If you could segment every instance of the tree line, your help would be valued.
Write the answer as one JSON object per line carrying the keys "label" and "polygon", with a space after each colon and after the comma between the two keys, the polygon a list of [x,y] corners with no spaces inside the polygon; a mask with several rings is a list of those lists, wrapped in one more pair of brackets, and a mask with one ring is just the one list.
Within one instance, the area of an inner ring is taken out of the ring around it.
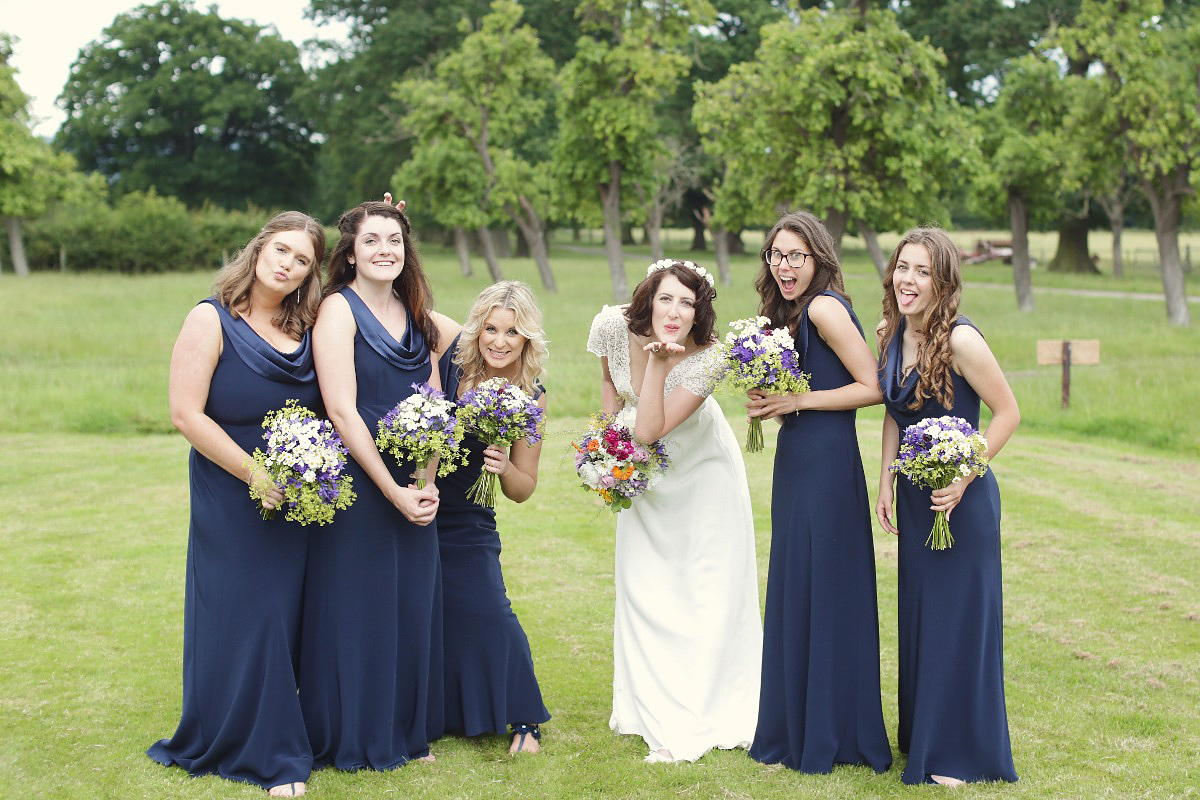
{"label": "tree line", "polygon": [[783,2],[779,0],[443,0],[309,0],[313,20],[349,22],[348,40],[305,44],[320,66],[304,69],[301,50],[268,27],[227,19],[184,0],[163,0],[119,16],[78,55],[59,100],[68,117],[50,146],[21,131],[23,102],[0,39],[0,99],[9,128],[0,128],[0,208],[12,243],[20,240],[19,220],[35,218],[100,176],[114,198],[153,191],[195,208],[301,207],[330,220],[342,209],[391,188],[405,197],[422,228],[444,230],[468,272],[474,243],[494,278],[501,274],[493,233],[513,230],[549,290],[555,287],[545,236],[554,227],[602,227],[615,299],[627,297],[621,245],[640,227],[658,259],[664,225],[693,227],[695,248],[711,241],[722,280],[729,281],[729,255],[741,248],[740,232],[768,225],[782,208],[805,207],[820,215],[838,243],[847,232],[859,233],[879,270],[884,266],[876,232],[965,218],[1012,229],[1014,287],[1020,309],[1033,310],[1027,231],[1032,227],[1059,231],[1051,270],[1095,271],[1086,231],[1100,223],[1113,230],[1113,274],[1122,274],[1121,233],[1131,218],[1154,227],[1169,321],[1190,323],[1178,239],[1185,218],[1196,213],[1191,175],[1200,158],[1200,15],[1186,0]]}

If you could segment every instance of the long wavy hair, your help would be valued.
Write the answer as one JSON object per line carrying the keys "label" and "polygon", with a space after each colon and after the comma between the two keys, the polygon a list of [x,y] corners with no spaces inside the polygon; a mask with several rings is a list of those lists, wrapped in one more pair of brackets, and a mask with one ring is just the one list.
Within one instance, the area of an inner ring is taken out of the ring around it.
{"label": "long wavy hair", "polygon": [[962,287],[959,251],[942,228],[930,226],[914,228],[905,233],[889,259],[883,280],[883,325],[880,341],[881,366],[886,367],[889,346],[896,334],[901,317],[892,283],[894,274],[902,249],[909,244],[922,244],[929,252],[932,283],[932,297],[924,318],[923,340],[918,343],[916,365],[918,379],[913,399],[908,408],[919,409],[930,396],[947,409],[952,407],[954,400],[950,335],[958,316]]}
{"label": "long wavy hair", "polygon": [[479,294],[464,323],[454,361],[462,370],[460,386],[464,392],[485,381],[486,365],[479,348],[479,336],[486,319],[493,309],[507,309],[514,312],[516,330],[527,339],[521,354],[516,384],[526,392],[532,395],[536,382],[543,373],[548,354],[547,340],[544,332],[541,312],[528,285],[519,281],[500,281],[486,288]]}
{"label": "long wavy hair", "polygon": [[[769,318],[773,327],[786,326],[795,337],[803,313],[814,297],[827,290],[833,291],[850,303],[850,297],[846,293],[836,245],[822,222],[812,213],[803,210],[784,213],[767,234],[760,252],[760,269],[755,279],[755,287],[760,297],[759,315]],[[814,264],[814,273],[809,285],[795,300],[789,301],[783,296],[767,261],[767,252],[773,248],[776,236],[785,229],[803,238],[811,251]]]}
{"label": "long wavy hair", "polygon": [[410,322],[420,330],[431,350],[436,350],[439,342],[438,329],[431,315],[433,300],[432,292],[424,272],[414,236],[408,219],[404,213],[391,204],[379,201],[367,201],[343,213],[337,223],[340,236],[331,256],[329,279],[324,289],[324,297],[334,294],[352,282],[355,276],[355,267],[348,262],[353,253],[355,240],[363,223],[369,215],[396,220],[401,227],[404,250],[404,259],[401,273],[393,281],[393,292],[404,303]]}
{"label": "long wavy hair", "polygon": [[297,340],[314,324],[321,299],[321,267],[326,247],[324,229],[316,219],[297,211],[284,211],[271,218],[251,241],[234,255],[215,277],[212,290],[213,296],[236,318],[248,307],[252,288],[256,280],[256,266],[263,249],[275,234],[292,231],[302,231],[308,235],[313,248],[314,258],[308,274],[298,289],[286,295],[277,314],[272,319],[272,325]]}
{"label": "long wavy hair", "polygon": [[695,344],[702,347],[708,345],[712,340],[717,318],[713,304],[716,297],[716,290],[699,274],[679,261],[675,261],[669,266],[652,272],[638,284],[624,313],[629,331],[641,336],[652,335],[653,300],[663,279],[668,275],[674,276],[695,295],[694,316],[690,335]]}

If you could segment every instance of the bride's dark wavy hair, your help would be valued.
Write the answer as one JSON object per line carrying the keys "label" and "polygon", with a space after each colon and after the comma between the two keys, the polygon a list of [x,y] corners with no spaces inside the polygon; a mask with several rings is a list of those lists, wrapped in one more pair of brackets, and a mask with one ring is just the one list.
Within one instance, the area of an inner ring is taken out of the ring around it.
{"label": "bride's dark wavy hair", "polygon": [[631,300],[624,313],[630,331],[641,336],[650,336],[652,331],[653,299],[663,279],[668,275],[675,276],[683,286],[692,291],[695,297],[694,316],[690,336],[696,345],[703,347],[712,341],[717,316],[713,305],[716,296],[715,289],[702,277],[679,261],[675,261],[668,267],[654,271],[641,281],[635,289]]}

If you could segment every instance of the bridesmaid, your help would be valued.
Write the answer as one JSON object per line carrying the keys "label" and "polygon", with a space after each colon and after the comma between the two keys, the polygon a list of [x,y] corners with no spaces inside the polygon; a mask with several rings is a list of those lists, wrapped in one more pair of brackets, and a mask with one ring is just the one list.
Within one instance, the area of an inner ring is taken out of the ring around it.
{"label": "bridesmaid", "polygon": [[305,593],[300,696],[315,766],[333,765],[342,770],[395,768],[413,759],[430,759],[429,742],[441,734],[441,695],[439,569],[435,516],[439,507],[436,491],[409,485],[412,466],[385,462],[374,443],[378,420],[420,382],[440,383],[434,368],[444,320],[430,310],[430,292],[405,214],[391,203],[371,201],[345,212],[337,224],[341,235],[331,258],[331,273],[313,335],[317,371],[326,408],[350,452],[348,466],[358,497],[354,505],[312,536]]}
{"label": "bridesmaid", "polygon": [[777,763],[805,773],[829,773],[836,764],[864,764],[881,773],[891,766],[891,751],[883,721],[880,691],[878,617],[869,501],[855,427],[856,409],[881,402],[873,357],[844,288],[835,243],[817,217],[802,211],[783,215],[767,235],[756,285],[760,296],[760,314],[791,331],[812,391],[801,394],[772,395],[751,391],[748,415],[782,420],[775,457],[772,499],[772,539],[765,614],[762,680],[757,729],[750,756],[764,763]]}
{"label": "bridesmaid", "polygon": [[[470,434],[464,439],[470,453],[468,464],[440,480],[440,505],[437,521],[443,585],[445,731],[461,735],[502,734],[511,725],[511,753],[540,751],[540,724],[550,719],[535,676],[529,642],[507,598],[499,556],[502,549],[494,512],[467,499],[468,490],[484,469],[497,475],[502,493],[517,504],[529,499],[536,487],[542,442],[531,446],[520,441],[510,449],[485,445]],[[439,367],[447,397],[456,398],[489,378],[502,377],[532,395],[545,410],[547,397],[539,380],[548,351],[540,311],[527,284],[503,280],[480,293],[460,333],[440,360]]]}
{"label": "bridesmaid", "polygon": [[[1011,752],[1003,685],[1000,499],[995,474],[971,475],[949,488],[928,492],[886,469],[897,455],[901,429],[926,418],[953,414],[978,428],[981,399],[993,413],[985,433],[993,460],[1014,432],[1020,419],[1017,403],[998,364],[979,330],[958,312],[961,290],[958,249],[940,228],[916,228],[905,235],[890,258],[884,280],[883,319],[878,328],[880,348],[879,373],[887,411],[883,431],[882,463],[876,514],[883,528],[899,537],[899,749],[909,757],[901,779],[906,783],[960,784],[968,781],[1017,780]],[[946,511],[954,536],[953,548],[937,552],[924,546],[937,510]],[[897,515],[896,526],[890,521],[894,504]]]}
{"label": "bridesmaid", "polygon": [[169,393],[172,421],[192,446],[189,458],[191,510],[185,593],[182,717],[174,737],[152,745],[146,753],[162,765],[178,765],[193,775],[214,774],[266,788],[271,796],[301,796],[313,765],[297,693],[296,664],[309,531],[279,515],[265,521],[248,493],[247,484],[265,492],[264,506],[275,509],[283,495],[265,474],[248,466],[249,453],[262,444],[262,418],[291,399],[321,414],[309,334],[320,299],[320,266],[325,250],[324,230],[315,219],[294,211],[277,214],[216,277],[212,297],[195,306],[185,320],[171,356]]}

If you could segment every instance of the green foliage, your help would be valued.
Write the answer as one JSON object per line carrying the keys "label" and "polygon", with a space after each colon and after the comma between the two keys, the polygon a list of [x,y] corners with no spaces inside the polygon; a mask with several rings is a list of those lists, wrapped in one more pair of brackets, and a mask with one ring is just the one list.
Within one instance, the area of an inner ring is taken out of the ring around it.
{"label": "green foliage", "polygon": [[117,194],[153,189],[196,207],[207,201],[229,208],[250,204],[298,206],[311,189],[315,148],[313,123],[297,111],[296,95],[309,80],[300,65],[298,49],[275,33],[242,21],[222,18],[214,11],[197,11],[190,0],[164,0],[117,16],[100,38],[80,51],[60,100],[68,114],[56,140],[61,147],[77,156],[84,169],[96,170],[109,177]]}
{"label": "green foliage", "polygon": [[757,60],[735,65],[725,79],[698,88],[694,118],[707,150],[725,163],[725,182],[717,189],[717,218],[728,227],[772,215],[779,208],[805,207],[830,220],[865,220],[880,230],[900,229],[917,221],[945,220],[944,197],[974,159],[972,137],[957,108],[947,100],[938,70],[944,59],[931,46],[913,41],[889,12],[824,12],[812,10],[766,27]]}

